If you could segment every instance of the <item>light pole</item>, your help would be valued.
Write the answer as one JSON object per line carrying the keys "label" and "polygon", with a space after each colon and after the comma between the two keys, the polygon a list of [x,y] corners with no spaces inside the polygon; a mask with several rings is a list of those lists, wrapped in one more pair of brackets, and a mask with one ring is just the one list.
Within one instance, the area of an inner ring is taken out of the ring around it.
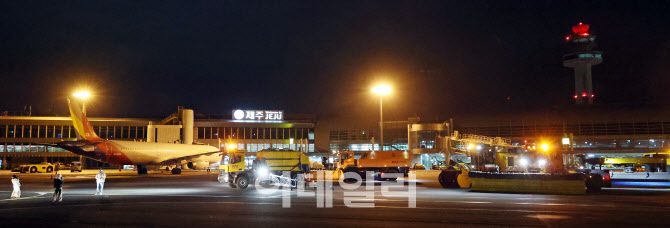
{"label": "light pole", "polygon": [[74,93],[73,96],[81,100],[82,100],[82,112],[85,116],[86,114],[86,108],[85,104],[86,100],[90,97],[90,93],[87,91],[81,91]]}
{"label": "light pole", "polygon": [[380,151],[381,151],[385,150],[383,148],[384,144],[383,137],[383,96],[386,95],[390,94],[391,90],[390,86],[386,85],[378,85],[372,89],[372,92],[379,95],[380,97]]}

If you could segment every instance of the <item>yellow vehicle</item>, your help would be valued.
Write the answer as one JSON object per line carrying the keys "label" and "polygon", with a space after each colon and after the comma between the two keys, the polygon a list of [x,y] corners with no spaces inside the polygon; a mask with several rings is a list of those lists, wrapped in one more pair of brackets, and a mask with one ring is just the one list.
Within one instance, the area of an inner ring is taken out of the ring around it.
{"label": "yellow vehicle", "polygon": [[667,165],[667,159],[663,157],[644,157],[640,158],[605,158],[603,164],[603,169],[611,170],[615,172],[619,171],[620,172],[665,172]]}
{"label": "yellow vehicle", "polygon": [[443,188],[470,188],[472,181],[469,177],[469,173],[471,169],[467,164],[463,163],[458,163],[451,161],[450,166],[446,169],[442,170],[438,177],[439,182]]}
{"label": "yellow vehicle", "polygon": [[656,152],[654,153],[646,153],[645,152],[644,157],[655,158],[664,158],[666,160],[666,164],[669,165],[670,165],[670,159],[667,158],[670,158],[670,153],[666,152]]}
{"label": "yellow vehicle", "polygon": [[249,184],[254,184],[258,178],[268,179],[267,177],[272,175],[281,176],[285,170],[290,172],[290,177],[294,178],[299,174],[309,173],[309,157],[298,151],[272,150],[263,150],[255,153],[256,157],[253,161],[251,167],[247,166],[245,160],[245,152],[236,151],[225,154],[219,167],[218,181],[222,183],[228,183],[230,187],[243,189],[247,188]]}
{"label": "yellow vehicle", "polygon": [[373,171],[380,179],[396,179],[395,175],[387,178],[385,174],[390,173],[394,174],[397,173],[402,173],[404,177],[408,174],[412,161],[408,151],[372,151],[366,152],[358,159],[354,159],[354,153],[350,151],[344,151],[339,153],[339,160],[337,163],[337,169],[342,171],[343,173],[350,172],[358,173],[363,178],[365,178],[365,171]]}
{"label": "yellow vehicle", "polygon": [[45,173],[43,172],[49,173],[54,171],[55,169],[54,165],[53,165],[49,163],[43,162],[39,164],[21,165],[19,168],[19,172],[24,173],[30,172],[31,173]]}

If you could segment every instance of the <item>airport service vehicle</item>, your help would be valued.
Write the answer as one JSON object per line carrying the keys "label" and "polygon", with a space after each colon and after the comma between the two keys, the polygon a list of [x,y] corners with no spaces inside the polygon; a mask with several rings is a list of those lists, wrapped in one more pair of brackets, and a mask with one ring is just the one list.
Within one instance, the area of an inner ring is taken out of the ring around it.
{"label": "airport service vehicle", "polygon": [[601,186],[604,187],[612,187],[612,179],[611,177],[613,176],[610,171],[611,170],[601,170],[591,169],[593,170],[585,169],[578,169],[580,170],[576,170],[576,172],[583,173],[589,175],[591,175],[596,174],[600,176],[602,180]]}
{"label": "airport service vehicle", "polygon": [[[310,164],[309,157],[298,151],[276,150],[264,150],[255,153],[256,159],[252,161],[251,167],[246,164],[245,153],[240,151],[235,151],[225,154],[219,167],[218,181],[221,183],[228,183],[230,187],[235,188],[245,189],[251,184],[255,184],[257,179],[262,183],[287,185],[291,187],[297,187],[300,181],[304,185],[304,175],[309,173],[310,169],[309,164]],[[290,171],[290,177],[283,176],[284,171]]]}
{"label": "airport service vehicle", "polygon": [[21,164],[11,169],[11,172],[20,172],[23,165],[28,165],[26,164]]}
{"label": "airport service vehicle", "polygon": [[661,154],[646,154],[645,157],[633,158],[606,158],[602,159],[601,164],[592,164],[594,171],[605,172],[609,173],[608,178],[612,181],[622,181],[645,182],[666,182],[670,181],[670,173],[667,167],[668,166],[667,155]]}
{"label": "airport service vehicle", "polygon": [[442,170],[438,177],[439,182],[443,188],[470,188],[472,181],[469,177],[469,172],[471,171],[471,167],[464,163],[457,163],[453,161],[450,161],[450,167],[446,169]]}
{"label": "airport service vehicle", "polygon": [[372,151],[366,152],[358,159],[354,159],[354,153],[350,151],[339,152],[339,160],[337,163],[337,169],[342,171],[342,173],[353,172],[358,173],[364,180],[366,171],[373,171],[380,179],[386,179],[395,180],[397,177],[386,176],[387,173],[401,173],[405,176],[407,176],[409,172],[412,160],[408,151]]}
{"label": "airport service vehicle", "polygon": [[68,166],[61,162],[57,162],[53,164],[55,168],[57,171],[60,170],[64,170],[69,168]]}
{"label": "airport service vehicle", "polygon": [[81,162],[75,161],[76,162],[72,162],[70,166],[70,171],[72,172],[79,171],[77,172],[82,172],[82,167]]}
{"label": "airport service vehicle", "polygon": [[23,165],[19,166],[19,172],[24,173],[28,173],[26,172],[33,173],[49,173],[54,171],[55,169],[54,165],[53,165],[49,163],[43,162],[39,164],[37,164]]}
{"label": "airport service vehicle", "polygon": [[[85,114],[83,114],[79,106],[68,100],[68,104],[77,136],[77,141],[65,141],[54,144],[43,144],[51,146],[62,148],[76,154],[81,155],[94,160],[105,162],[117,165],[137,165],[138,174],[147,174],[147,167],[168,164],[179,164],[182,160],[186,160],[189,164],[188,166],[197,169],[206,169],[212,163],[217,163],[220,159],[220,150],[216,147],[204,145],[182,144],[128,141],[112,140],[106,140],[99,137],[94,131]],[[176,174],[181,173],[181,169],[175,167],[171,173]]]}
{"label": "airport service vehicle", "polygon": [[470,175],[473,171],[477,172],[509,174],[520,173],[547,173],[551,168],[551,162],[550,157],[545,154],[535,151],[522,149],[518,146],[504,145],[492,146],[490,150],[468,156],[468,155],[455,152],[450,154],[451,159],[447,168],[442,170],[438,177],[439,182],[443,188],[470,188],[472,181]]}

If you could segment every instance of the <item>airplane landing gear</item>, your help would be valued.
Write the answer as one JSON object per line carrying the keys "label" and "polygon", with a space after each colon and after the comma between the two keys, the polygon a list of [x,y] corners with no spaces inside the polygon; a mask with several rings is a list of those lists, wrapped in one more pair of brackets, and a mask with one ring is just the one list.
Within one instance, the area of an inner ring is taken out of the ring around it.
{"label": "airplane landing gear", "polygon": [[137,168],[138,175],[139,174],[147,174],[148,172],[146,168],[146,167],[138,165]]}
{"label": "airplane landing gear", "polygon": [[172,170],[172,174],[181,174],[181,169],[179,168],[173,168]]}

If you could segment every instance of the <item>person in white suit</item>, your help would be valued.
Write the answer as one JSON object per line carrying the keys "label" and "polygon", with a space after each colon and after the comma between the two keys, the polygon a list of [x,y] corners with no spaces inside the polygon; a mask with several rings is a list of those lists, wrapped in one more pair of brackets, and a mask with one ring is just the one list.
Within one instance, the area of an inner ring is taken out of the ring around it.
{"label": "person in white suit", "polygon": [[96,195],[102,195],[105,181],[106,177],[106,175],[101,168],[99,172],[95,177],[96,181]]}
{"label": "person in white suit", "polygon": [[12,194],[11,195],[11,199],[19,199],[20,197],[21,192],[20,189],[20,183],[19,178],[15,175],[14,174],[11,180],[13,188]]}

